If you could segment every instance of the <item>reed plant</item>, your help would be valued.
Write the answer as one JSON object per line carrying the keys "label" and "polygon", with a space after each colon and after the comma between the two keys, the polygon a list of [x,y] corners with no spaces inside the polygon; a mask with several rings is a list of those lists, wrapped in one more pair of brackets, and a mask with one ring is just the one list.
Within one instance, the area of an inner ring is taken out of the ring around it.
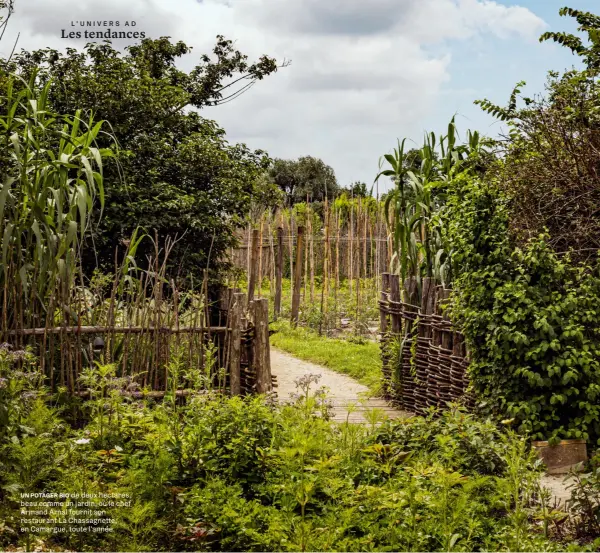
{"label": "reed plant", "polygon": [[102,212],[104,206],[103,159],[114,154],[112,150],[97,148],[95,142],[103,127],[103,122],[85,115],[79,110],[72,115],[58,115],[48,107],[49,82],[41,88],[36,87],[35,74],[28,83],[17,76],[9,76],[0,101],[2,108],[0,118],[0,228],[2,269],[0,273],[0,288],[2,296],[2,316],[0,326],[3,333],[18,326],[45,326],[53,323],[56,311],[66,306],[80,274],[78,268],[79,251],[94,220],[92,214],[97,205]]}

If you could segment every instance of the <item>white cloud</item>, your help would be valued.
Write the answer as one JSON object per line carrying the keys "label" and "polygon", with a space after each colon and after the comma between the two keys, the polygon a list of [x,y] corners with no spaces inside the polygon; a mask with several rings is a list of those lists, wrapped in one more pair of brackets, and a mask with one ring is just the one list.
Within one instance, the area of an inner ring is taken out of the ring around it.
{"label": "white cloud", "polygon": [[[238,48],[252,59],[264,54],[293,60],[290,66],[256,84],[248,93],[231,103],[204,111],[202,115],[215,119],[223,125],[232,141],[246,141],[250,147],[265,149],[274,157],[296,157],[309,154],[321,157],[335,169],[342,185],[359,178],[370,183],[377,170],[378,157],[396,143],[397,136],[420,136],[425,118],[452,95],[444,94],[444,87],[450,80],[451,55],[454,41],[499,39],[532,40],[543,30],[545,23],[527,8],[487,0],[202,0],[102,0],[60,0],[17,0],[17,13],[10,28],[22,31],[20,46],[30,49],[48,46],[58,48],[83,44],[60,40],[60,31],[69,21],[82,18],[133,19],[153,37],[169,35],[194,47],[193,53],[182,62],[182,68],[191,69],[200,54],[210,50],[218,33],[235,40]],[[469,83],[452,83],[453,89],[473,88]]]}
{"label": "white cloud", "polygon": [[527,39],[537,39],[546,26],[545,22],[528,9],[520,6],[506,6],[490,0],[460,0],[460,8],[466,18],[466,24],[470,26],[473,31],[485,29],[501,38],[508,38],[517,35]]}

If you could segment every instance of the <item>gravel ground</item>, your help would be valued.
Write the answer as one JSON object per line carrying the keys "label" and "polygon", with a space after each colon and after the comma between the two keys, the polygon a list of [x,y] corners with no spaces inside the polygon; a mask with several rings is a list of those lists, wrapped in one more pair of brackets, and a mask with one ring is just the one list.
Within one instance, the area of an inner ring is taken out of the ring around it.
{"label": "gravel ground", "polygon": [[556,500],[560,507],[565,508],[566,501],[569,500],[571,494],[571,490],[566,488],[572,483],[570,477],[565,480],[566,475],[544,475],[541,479],[542,487],[549,488],[552,493],[553,499]]}
{"label": "gravel ground", "polygon": [[275,348],[271,348],[271,368],[272,374],[277,376],[278,385],[277,394],[280,401],[288,401],[291,394],[297,392],[294,381],[306,374],[320,374],[321,378],[317,384],[312,385],[311,390],[324,386],[329,389],[328,396],[333,406],[334,420],[361,423],[367,422],[365,418],[365,413],[373,409],[379,409],[389,418],[407,417],[411,414],[391,407],[385,400],[378,398],[367,398],[368,388],[350,377],[315,364],[298,359]]}

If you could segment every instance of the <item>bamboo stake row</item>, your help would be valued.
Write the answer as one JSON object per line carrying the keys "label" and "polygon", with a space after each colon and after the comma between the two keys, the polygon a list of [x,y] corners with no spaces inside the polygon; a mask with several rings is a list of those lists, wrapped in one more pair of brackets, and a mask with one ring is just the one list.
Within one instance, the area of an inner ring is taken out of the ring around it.
{"label": "bamboo stake row", "polygon": [[[293,210],[279,210],[274,213],[265,211],[259,219],[239,233],[239,247],[231,249],[231,259],[235,267],[246,270],[249,298],[258,289],[260,294],[261,285],[267,277],[274,302],[274,320],[281,316],[282,280],[285,275],[291,280],[292,324],[297,324],[301,305],[315,305],[320,312],[319,332],[322,332],[323,320],[329,316],[330,304],[328,299],[333,298],[333,316],[337,318],[340,288],[345,281],[356,308],[355,312],[343,315],[352,320],[359,321],[367,305],[377,301],[381,273],[389,270],[391,246],[384,218],[382,205],[371,198],[354,200],[345,204],[325,202],[319,212],[308,202]],[[317,284],[322,289],[317,297]]]}

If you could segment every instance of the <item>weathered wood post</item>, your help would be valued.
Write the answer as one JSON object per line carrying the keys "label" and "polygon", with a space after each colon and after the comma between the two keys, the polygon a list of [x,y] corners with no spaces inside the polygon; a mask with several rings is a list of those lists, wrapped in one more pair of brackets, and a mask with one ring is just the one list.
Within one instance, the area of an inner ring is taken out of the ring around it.
{"label": "weathered wood post", "polygon": [[277,246],[276,267],[276,278],[274,304],[274,320],[277,320],[280,314],[281,309],[282,287],[283,257],[283,228],[278,226],[277,233]]}
{"label": "weathered wood post", "polygon": [[[388,280],[389,280],[390,294],[390,300],[399,304],[401,300],[400,293],[400,283],[398,275],[389,275]],[[391,316],[391,329],[394,334],[399,334],[401,331],[401,316],[398,312],[393,312]],[[398,306],[392,306],[397,309]]]}
{"label": "weathered wood post", "polygon": [[269,333],[268,322],[268,300],[265,298],[253,301],[250,308],[254,327],[253,350],[253,362],[255,366],[256,382],[256,389],[257,393],[266,393],[272,391],[272,384],[270,358]]}
{"label": "weathered wood post", "polygon": [[418,396],[417,401],[417,407],[424,410],[429,406],[437,406],[437,401],[438,389],[436,377],[437,369],[437,363],[435,361],[430,371],[429,363],[433,358],[437,359],[437,350],[433,349],[431,343],[433,331],[431,314],[432,316],[435,304],[436,292],[435,283],[431,277],[424,277],[422,280],[422,290],[418,329],[417,330],[418,337],[416,353],[417,353],[416,366]]}
{"label": "weathered wood post", "polygon": [[388,324],[389,304],[387,295],[387,291],[389,287],[389,273],[384,273],[381,278],[380,305],[380,322],[381,344],[382,372],[385,394],[393,397],[395,390],[393,389],[392,374],[395,368],[390,366],[389,343],[395,337],[391,337],[387,334]]}
{"label": "weathered wood post", "polygon": [[259,242],[260,238],[258,229],[254,229],[252,233],[252,244],[251,257],[249,269],[250,272],[248,276],[248,304],[253,301],[257,280],[259,250]]}
{"label": "weathered wood post", "polygon": [[404,325],[404,342],[402,348],[402,382],[401,399],[403,407],[410,411],[414,411],[416,406],[415,399],[415,395],[417,386],[413,372],[412,361],[412,349],[414,337],[414,328],[419,308],[415,305],[418,301],[418,289],[415,277],[409,277],[404,283],[404,290],[407,304],[402,307],[403,311]]}
{"label": "weathered wood post", "polygon": [[[381,288],[380,297],[382,303],[387,302],[387,294],[389,287],[389,281],[390,273],[383,273],[381,276],[381,280],[382,284]],[[388,325],[388,314],[386,310],[382,305],[380,308],[380,327],[382,336],[384,336],[387,331]]]}
{"label": "weathered wood post", "polygon": [[291,323],[293,327],[297,327],[299,313],[301,280],[302,270],[302,264],[304,240],[304,227],[299,226],[297,230],[297,237],[296,258],[293,287],[292,305],[291,316]]}
{"label": "weathered wood post", "polygon": [[232,396],[241,394],[241,359],[242,337],[242,319],[244,306],[246,305],[246,299],[245,294],[235,292],[230,314],[231,342],[230,373],[230,392]]}
{"label": "weathered wood post", "polygon": [[440,334],[440,345],[439,368],[441,379],[439,387],[439,398],[441,406],[452,400],[451,387],[452,354],[453,346],[453,334],[451,330],[451,324],[447,313],[441,309],[441,305],[447,301],[450,297],[451,293],[451,289],[440,288],[438,302],[438,311],[444,322],[444,329]]}

